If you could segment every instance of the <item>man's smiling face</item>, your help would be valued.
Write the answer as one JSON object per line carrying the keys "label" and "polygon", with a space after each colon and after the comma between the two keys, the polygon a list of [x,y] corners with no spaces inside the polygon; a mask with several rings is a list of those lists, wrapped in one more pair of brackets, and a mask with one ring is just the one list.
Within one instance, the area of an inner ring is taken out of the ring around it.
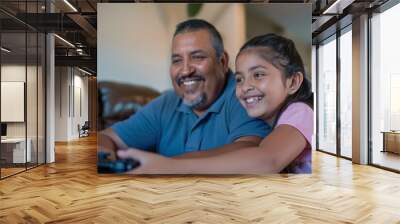
{"label": "man's smiling face", "polygon": [[216,50],[213,48],[210,33],[204,29],[194,31],[190,31],[178,34],[173,39],[170,72],[173,85],[176,92],[182,98],[184,103],[192,108],[197,113],[202,113],[216,100],[225,85],[227,69],[227,59],[225,55],[223,55],[219,58],[217,57]]}

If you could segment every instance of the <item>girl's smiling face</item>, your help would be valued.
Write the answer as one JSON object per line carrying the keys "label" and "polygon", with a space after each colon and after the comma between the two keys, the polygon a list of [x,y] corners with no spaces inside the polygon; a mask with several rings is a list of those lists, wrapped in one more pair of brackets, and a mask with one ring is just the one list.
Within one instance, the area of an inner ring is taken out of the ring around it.
{"label": "girl's smiling face", "polygon": [[236,95],[240,102],[246,110],[249,116],[262,119],[271,125],[273,124],[277,114],[288,96],[292,90],[289,88],[290,78],[286,79],[282,71],[266,60],[261,57],[257,49],[248,49],[241,52],[236,59]]}

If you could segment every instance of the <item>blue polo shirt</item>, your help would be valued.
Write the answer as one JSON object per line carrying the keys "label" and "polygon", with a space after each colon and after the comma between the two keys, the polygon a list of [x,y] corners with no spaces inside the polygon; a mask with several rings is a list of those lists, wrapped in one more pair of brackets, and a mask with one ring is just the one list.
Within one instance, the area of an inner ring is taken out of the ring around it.
{"label": "blue polo shirt", "polygon": [[114,124],[112,128],[117,135],[130,147],[155,152],[165,156],[174,156],[194,151],[205,150],[223,146],[225,144],[232,143],[237,139],[244,136],[258,136],[263,138],[270,133],[271,129],[264,121],[257,119],[250,118],[235,96],[235,79],[231,73],[223,92],[209,108],[209,109],[200,116],[196,115],[191,108],[185,105],[180,97],[172,90],[166,92],[145,106],[135,114],[123,121]]}

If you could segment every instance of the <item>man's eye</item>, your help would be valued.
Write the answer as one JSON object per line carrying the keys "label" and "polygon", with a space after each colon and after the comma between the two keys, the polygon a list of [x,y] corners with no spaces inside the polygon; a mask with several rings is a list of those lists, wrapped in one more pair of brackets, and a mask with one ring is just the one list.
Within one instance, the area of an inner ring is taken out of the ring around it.
{"label": "man's eye", "polygon": [[244,79],[240,77],[236,77],[236,83],[241,83],[243,80]]}
{"label": "man's eye", "polygon": [[261,78],[266,74],[262,73],[254,73],[254,78],[259,79]]}
{"label": "man's eye", "polygon": [[176,64],[182,61],[180,60],[182,59],[172,59],[172,64]]}
{"label": "man's eye", "polygon": [[196,59],[202,59],[207,58],[205,56],[201,55],[194,55],[193,58]]}

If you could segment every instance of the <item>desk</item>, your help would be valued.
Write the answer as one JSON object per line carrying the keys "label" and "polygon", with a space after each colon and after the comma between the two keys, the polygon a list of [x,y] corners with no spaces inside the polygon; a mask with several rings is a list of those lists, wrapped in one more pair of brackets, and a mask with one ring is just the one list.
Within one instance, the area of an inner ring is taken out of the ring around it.
{"label": "desk", "polygon": [[[31,146],[32,142],[30,138],[27,138],[27,149],[25,152],[25,138],[7,138],[5,139],[1,139],[2,151],[1,153],[3,158],[5,158],[7,162],[14,163],[20,163],[31,162]],[[25,158],[27,158],[27,161],[25,161]],[[12,155],[12,161],[11,158],[11,153]],[[2,155],[5,154],[5,156]],[[8,158],[5,157],[10,157]]]}
{"label": "desk", "polygon": [[383,133],[383,151],[381,152],[390,152],[398,154],[400,154],[400,131],[384,131],[380,133]]}

